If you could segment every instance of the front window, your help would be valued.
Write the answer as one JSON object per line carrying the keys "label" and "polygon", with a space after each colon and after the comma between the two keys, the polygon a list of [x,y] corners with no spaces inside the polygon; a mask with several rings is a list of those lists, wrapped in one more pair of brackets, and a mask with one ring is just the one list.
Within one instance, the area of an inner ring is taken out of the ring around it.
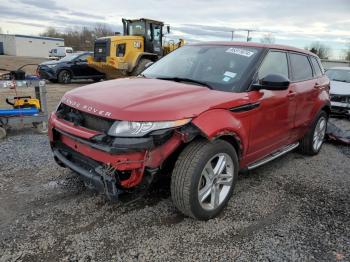
{"label": "front window", "polygon": [[283,76],[288,79],[289,78],[287,57],[286,53],[282,52],[274,51],[272,51],[267,54],[258,72],[258,79],[260,80],[264,78],[266,76],[270,74],[279,74]]}
{"label": "front window", "polygon": [[350,70],[332,69],[329,70],[325,72],[327,73],[325,73],[331,81],[336,81],[350,83]]}
{"label": "front window", "polygon": [[261,50],[261,48],[236,46],[216,46],[198,45],[196,46],[185,46],[178,49],[161,59],[143,72],[143,76],[150,78],[162,78],[171,80],[172,77],[175,80],[188,79],[204,83],[214,89],[217,90],[232,92],[239,91],[247,77],[247,72],[252,64],[257,60]]}
{"label": "front window", "polygon": [[132,35],[145,35],[145,23],[141,21],[137,21],[139,22],[133,22],[129,24],[129,34]]}

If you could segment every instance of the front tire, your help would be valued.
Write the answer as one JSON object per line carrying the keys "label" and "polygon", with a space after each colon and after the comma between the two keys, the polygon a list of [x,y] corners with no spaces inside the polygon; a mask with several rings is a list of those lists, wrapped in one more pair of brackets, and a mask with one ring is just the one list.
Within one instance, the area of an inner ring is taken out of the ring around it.
{"label": "front tire", "polygon": [[327,127],[328,117],[327,113],[325,111],[321,111],[317,116],[315,120],[309,130],[300,142],[299,150],[302,154],[309,155],[315,155],[319,153],[323,144]]}
{"label": "front tire", "polygon": [[201,220],[208,220],[218,215],[224,208],[232,195],[233,191],[238,175],[238,171],[239,167],[237,154],[232,145],[227,142],[222,140],[208,141],[204,140],[197,140],[188,145],[180,155],[176,163],[172,174],[171,185],[171,193],[174,204],[183,214]]}
{"label": "front tire", "polygon": [[63,70],[59,72],[58,77],[58,82],[64,84],[69,84],[71,82],[72,76],[70,72],[66,70]]}

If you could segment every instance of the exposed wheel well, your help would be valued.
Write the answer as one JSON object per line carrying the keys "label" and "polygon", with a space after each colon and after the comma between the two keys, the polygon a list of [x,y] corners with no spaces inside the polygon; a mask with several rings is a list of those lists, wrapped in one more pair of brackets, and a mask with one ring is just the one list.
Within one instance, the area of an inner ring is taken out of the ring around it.
{"label": "exposed wheel well", "polygon": [[[168,171],[170,173],[173,168],[176,161],[181,152],[192,142],[199,139],[205,139],[210,140],[204,136],[200,134],[198,134],[192,139],[188,142],[187,143],[183,143],[170,155],[168,157],[163,163],[161,169],[164,170]],[[237,153],[238,159],[240,159],[242,152],[241,142],[240,142],[238,136],[237,138],[234,134],[230,134],[228,135],[224,135],[216,137],[215,139],[220,139],[225,141],[232,145]]]}
{"label": "exposed wheel well", "polygon": [[225,141],[229,143],[235,148],[239,160],[242,154],[241,141],[240,143],[239,138],[234,135],[223,135],[218,137],[215,139],[220,139]]}
{"label": "exposed wheel well", "polygon": [[331,113],[331,109],[329,105],[325,105],[321,110],[322,110],[326,112],[328,117],[329,117]]}

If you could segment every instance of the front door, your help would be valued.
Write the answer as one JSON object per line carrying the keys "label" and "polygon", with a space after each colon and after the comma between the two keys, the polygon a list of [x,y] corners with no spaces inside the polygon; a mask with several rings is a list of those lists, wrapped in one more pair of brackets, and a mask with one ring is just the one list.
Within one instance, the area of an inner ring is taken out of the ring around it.
{"label": "front door", "polygon": [[91,77],[95,75],[97,75],[98,72],[96,70],[92,68],[88,65],[87,58],[90,54],[85,54],[76,58],[76,59],[74,62],[74,63],[71,68],[75,76],[79,78],[80,77]]}
{"label": "front door", "polygon": [[149,23],[147,26],[147,33],[145,41],[145,51],[151,53],[157,54],[158,56],[162,56],[163,53],[162,48],[162,26],[161,24]]}
{"label": "front door", "polygon": [[[252,117],[250,132],[250,143],[248,147],[247,161],[253,162],[269,154],[273,151],[289,143],[295,112],[296,103],[295,102],[295,94],[290,87],[286,90],[273,91],[267,90],[251,91],[249,94],[252,104],[258,104],[256,112]],[[270,51],[265,57],[258,71],[258,78],[259,80],[269,74],[279,74],[284,76],[289,79],[289,69],[287,57],[287,53],[282,51]]]}

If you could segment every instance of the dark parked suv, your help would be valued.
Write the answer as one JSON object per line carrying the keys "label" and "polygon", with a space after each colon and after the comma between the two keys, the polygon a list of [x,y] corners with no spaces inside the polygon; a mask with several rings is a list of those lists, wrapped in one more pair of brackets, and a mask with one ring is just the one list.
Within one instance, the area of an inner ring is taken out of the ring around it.
{"label": "dark parked suv", "polygon": [[82,52],[78,53],[74,53],[63,58],[57,61],[49,61],[41,63],[38,67],[38,72],[41,78],[49,80],[53,82],[57,82],[66,84],[71,82],[72,79],[92,79],[95,81],[99,81],[104,78],[104,74],[88,66],[87,59],[88,56],[92,56],[94,54],[91,52]]}

